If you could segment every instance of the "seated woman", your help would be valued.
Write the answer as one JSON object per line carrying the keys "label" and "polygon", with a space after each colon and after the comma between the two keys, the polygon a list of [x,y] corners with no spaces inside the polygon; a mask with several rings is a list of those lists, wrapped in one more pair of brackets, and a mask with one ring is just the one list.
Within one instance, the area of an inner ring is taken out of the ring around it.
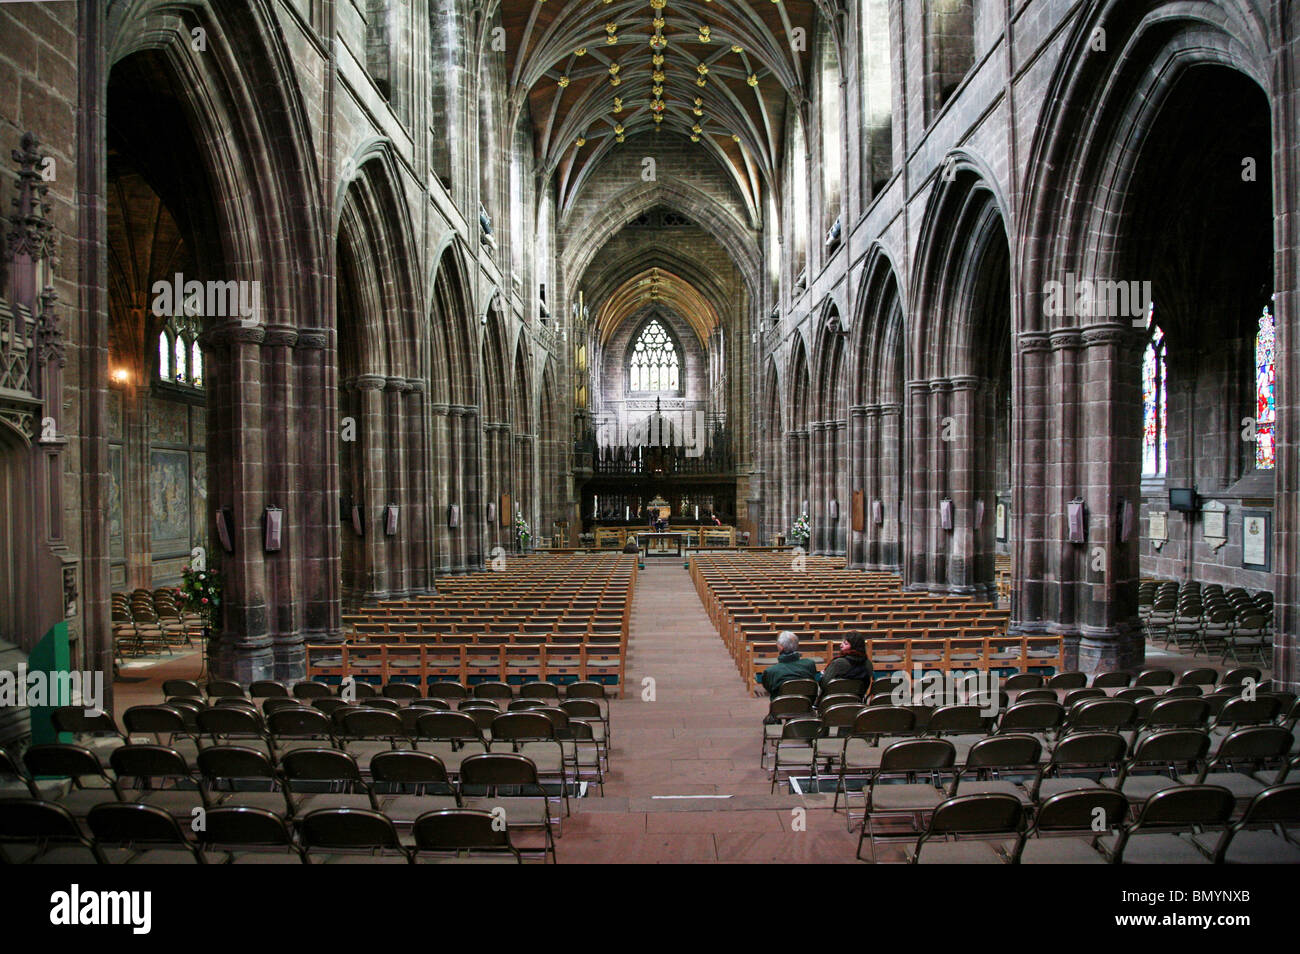
{"label": "seated woman", "polygon": [[840,646],[838,655],[828,663],[820,677],[823,683],[833,679],[849,679],[862,681],[865,686],[869,686],[873,678],[873,669],[867,653],[865,636],[859,632],[851,632],[846,634]]}

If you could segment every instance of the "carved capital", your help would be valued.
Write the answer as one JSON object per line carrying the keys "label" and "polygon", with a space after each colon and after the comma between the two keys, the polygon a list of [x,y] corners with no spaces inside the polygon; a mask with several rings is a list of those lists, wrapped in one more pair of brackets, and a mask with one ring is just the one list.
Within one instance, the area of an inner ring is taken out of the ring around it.
{"label": "carved capital", "polygon": [[329,339],[329,333],[327,329],[316,329],[299,329],[296,347],[300,349],[323,349],[327,347]]}
{"label": "carved capital", "polygon": [[1119,324],[1107,324],[1094,326],[1083,329],[1081,335],[1084,346],[1089,347],[1108,346],[1122,348],[1135,344],[1138,338],[1133,328]]}
{"label": "carved capital", "polygon": [[1083,342],[1082,334],[1073,330],[1060,330],[1050,333],[1049,342],[1051,351],[1078,350]]}
{"label": "carved capital", "polygon": [[289,326],[281,325],[273,325],[266,328],[264,345],[268,346],[291,347],[297,343],[299,336],[298,330]]}
{"label": "carved capital", "polygon": [[1049,335],[1043,332],[1022,332],[1017,339],[1017,345],[1020,353],[1024,354],[1049,351],[1050,345]]}

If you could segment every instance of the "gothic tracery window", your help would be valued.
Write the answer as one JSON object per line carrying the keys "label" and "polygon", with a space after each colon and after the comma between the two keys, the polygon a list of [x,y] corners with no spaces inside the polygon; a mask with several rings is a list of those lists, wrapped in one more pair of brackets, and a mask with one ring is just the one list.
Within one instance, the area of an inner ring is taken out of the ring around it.
{"label": "gothic tracery window", "polygon": [[1143,477],[1164,477],[1167,471],[1166,444],[1167,377],[1166,362],[1166,343],[1164,333],[1155,322],[1153,313],[1149,325],[1149,337],[1142,366],[1143,414],[1142,471]]}
{"label": "gothic tracery window", "polygon": [[635,391],[678,391],[680,387],[680,357],[675,343],[658,319],[653,319],[647,323],[634,343],[629,361],[629,389]]}
{"label": "gothic tracery window", "polygon": [[1255,461],[1257,470],[1270,470],[1274,468],[1276,451],[1275,362],[1275,320],[1266,306],[1258,322],[1258,329],[1255,340],[1255,358],[1254,363],[1255,377],[1256,429]]}
{"label": "gothic tracery window", "polygon": [[158,377],[160,381],[199,389],[203,388],[203,356],[198,340],[198,325],[185,315],[169,318],[158,336]]}

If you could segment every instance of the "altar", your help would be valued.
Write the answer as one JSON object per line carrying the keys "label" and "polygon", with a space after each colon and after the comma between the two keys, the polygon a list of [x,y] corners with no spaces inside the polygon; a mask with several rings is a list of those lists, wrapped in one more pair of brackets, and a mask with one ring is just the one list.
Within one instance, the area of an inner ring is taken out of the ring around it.
{"label": "altar", "polygon": [[636,534],[637,544],[643,555],[650,556],[672,556],[681,558],[684,554],[685,534],[673,531],[657,532],[644,531]]}

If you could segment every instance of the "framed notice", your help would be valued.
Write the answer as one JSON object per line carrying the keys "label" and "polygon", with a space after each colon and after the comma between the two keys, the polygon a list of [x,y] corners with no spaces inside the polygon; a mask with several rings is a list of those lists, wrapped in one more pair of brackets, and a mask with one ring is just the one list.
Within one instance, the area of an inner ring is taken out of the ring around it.
{"label": "framed notice", "polygon": [[1216,550],[1227,542],[1227,507],[1222,501],[1207,501],[1201,512],[1203,537],[1205,543]]}
{"label": "framed notice", "polygon": [[1244,568],[1271,571],[1271,521],[1272,515],[1270,511],[1243,511],[1243,522],[1242,564]]}
{"label": "framed notice", "polygon": [[863,532],[865,529],[865,496],[863,490],[856,490],[852,492],[851,510],[852,530],[856,532]]}
{"label": "framed notice", "polygon": [[997,542],[1006,542],[1007,538],[1007,507],[1005,501],[997,500],[995,508],[995,533]]}
{"label": "framed notice", "polygon": [[1168,511],[1152,511],[1149,515],[1149,536],[1153,544],[1158,548],[1168,540]]}
{"label": "framed notice", "polygon": [[513,512],[511,508],[511,494],[500,494],[500,503],[498,509],[498,513],[500,521],[500,527],[504,528],[508,528],[512,526],[512,522]]}

